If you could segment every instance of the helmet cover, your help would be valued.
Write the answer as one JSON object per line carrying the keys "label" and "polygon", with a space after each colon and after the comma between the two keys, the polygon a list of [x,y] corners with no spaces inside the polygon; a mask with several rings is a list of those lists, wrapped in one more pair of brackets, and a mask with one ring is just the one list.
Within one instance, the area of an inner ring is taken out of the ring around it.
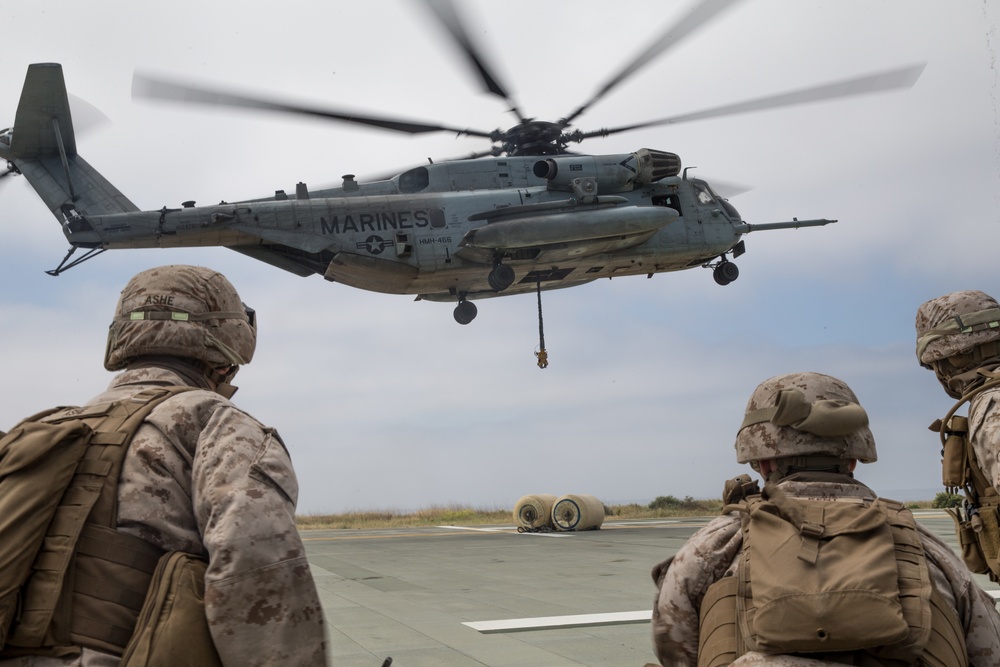
{"label": "helmet cover", "polygon": [[251,362],[256,344],[256,315],[244,305],[234,287],[222,274],[207,268],[181,265],[173,265],[154,268],[137,274],[122,291],[109,332],[104,365],[107,370],[121,370],[137,357],[162,355],[200,360],[210,367],[237,366]]}
{"label": "helmet cover", "polygon": [[1000,339],[1000,304],[992,297],[979,290],[955,292],[927,301],[918,308],[915,321],[917,341],[916,354],[921,365],[931,369],[934,362],[969,351],[981,344]]}
{"label": "helmet cover", "polygon": [[852,390],[840,379],[810,371],[777,376],[764,381],[754,391],[747,404],[745,419],[737,434],[735,445],[738,463],[746,463],[797,456],[822,455],[845,459],[855,459],[867,463],[878,460],[874,440],[868,425],[868,417]]}

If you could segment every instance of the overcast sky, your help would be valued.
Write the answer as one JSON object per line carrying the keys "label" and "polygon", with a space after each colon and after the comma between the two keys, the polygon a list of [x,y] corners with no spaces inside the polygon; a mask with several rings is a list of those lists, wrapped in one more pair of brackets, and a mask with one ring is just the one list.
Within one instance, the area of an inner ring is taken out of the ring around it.
{"label": "overcast sky", "polygon": [[[718,498],[725,479],[744,471],[735,461],[733,442],[748,396],[761,380],[780,373],[815,369],[845,379],[869,411],[881,459],[858,475],[884,495],[930,498],[940,485],[939,445],[926,426],[951,406],[932,375],[915,362],[913,318],[919,303],[955,289],[981,289],[998,296],[997,257],[1000,238],[1000,89],[996,67],[1000,3],[984,0],[746,0],[641,71],[576,122],[581,130],[629,124],[926,61],[925,71],[912,90],[620,134],[580,145],[591,153],[622,153],[645,147],[676,152],[703,177],[753,187],[731,201],[748,223],[827,217],[840,222],[821,228],[750,233],[738,282],[720,288],[706,269],[601,282],[542,295],[549,368],[535,366],[538,326],[534,294],[479,301],[479,317],[465,328],[453,322],[452,306],[357,290],[315,277],[300,278],[224,249],[111,251],[56,278],[45,275],[69,248],[58,225],[22,177],[0,181],[0,367],[5,388],[0,406],[0,430],[49,405],[82,403],[113,377],[102,368],[106,332],[119,291],[133,274],[157,264],[189,263],[221,269],[260,316],[258,355],[239,375],[236,402],[283,435],[299,474],[301,512],[418,508],[446,504],[509,508],[526,493],[589,493],[607,502],[648,502],[659,495]],[[78,151],[142,209],[261,197],[304,181],[315,190],[353,172],[362,180],[483,149],[483,141],[446,135],[417,138],[282,116],[131,101],[134,70],[267,95],[488,130],[513,124],[501,101],[486,95],[421,5],[406,0],[146,3],[104,0],[100,13],[75,0],[0,4],[5,35],[0,64],[0,128],[12,124],[26,68],[34,62],[62,62],[69,92],[101,110],[111,121],[78,136]],[[690,1],[472,1],[459,7],[525,114],[552,121],[567,114],[694,4]]]}

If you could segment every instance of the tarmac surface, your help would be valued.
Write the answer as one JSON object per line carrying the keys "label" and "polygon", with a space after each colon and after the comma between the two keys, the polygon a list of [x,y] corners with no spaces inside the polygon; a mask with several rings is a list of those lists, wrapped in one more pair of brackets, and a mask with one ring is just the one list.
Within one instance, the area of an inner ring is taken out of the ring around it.
{"label": "tarmac surface", "polygon": [[[514,526],[471,527],[451,526],[407,529],[303,531],[302,535],[324,607],[329,634],[328,654],[333,665],[378,667],[390,656],[394,667],[534,666],[551,667],[614,665],[638,667],[655,662],[648,623],[655,589],[650,574],[652,566],[672,554],[710,518],[607,521],[600,530],[579,532],[518,533]],[[942,511],[914,512],[918,519],[955,547],[952,519]],[[998,586],[977,575],[983,588],[999,593]]]}

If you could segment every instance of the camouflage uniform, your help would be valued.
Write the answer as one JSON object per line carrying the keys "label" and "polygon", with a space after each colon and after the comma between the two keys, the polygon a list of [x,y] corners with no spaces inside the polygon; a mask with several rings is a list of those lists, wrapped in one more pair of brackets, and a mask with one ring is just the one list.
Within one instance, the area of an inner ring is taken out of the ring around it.
{"label": "camouflage uniform", "polygon": [[[207,390],[181,393],[156,407],[137,433],[125,458],[119,488],[119,529],[166,550],[179,550],[207,557],[205,609],[216,647],[226,665],[325,665],[325,630],[322,609],[293,516],[298,488],[289,457],[277,434],[234,406],[229,400]],[[190,385],[192,378],[166,368],[151,366],[129,370],[116,377],[108,391],[92,400],[92,404],[131,396],[152,385]],[[0,661],[0,666],[75,665],[94,667],[118,665],[119,658],[85,649],[80,658],[24,658]]]}
{"label": "camouflage uniform", "polygon": [[1000,489],[1000,386],[983,392],[971,400],[969,407],[969,432],[968,436],[978,459],[984,471],[992,482],[994,488]]}
{"label": "camouflage uniform", "polygon": [[[918,362],[924,367],[934,371],[946,393],[956,399],[983,384],[989,376],[1000,370],[1000,304],[992,297],[980,291],[958,291],[930,300],[919,307],[915,320]],[[996,489],[1000,489],[1000,386],[977,394],[969,403],[969,438],[981,467]]]}
{"label": "camouflage uniform", "polygon": [[[875,499],[875,493],[852,478],[855,462],[873,462],[878,458],[866,414],[852,390],[839,379],[815,373],[793,373],[765,380],[752,394],[736,439],[737,460],[762,473],[767,463],[767,480],[791,496],[814,498],[842,498]],[[741,515],[735,511],[712,521],[688,540],[675,556],[658,564],[652,571],[657,588],[652,620],[653,647],[663,667],[697,666],[699,643],[699,612],[708,587],[725,576],[738,574],[743,541]],[[974,583],[971,573],[957,555],[939,539],[917,523],[933,587],[959,615],[970,665],[982,667],[1000,664],[1000,617],[992,599]],[[780,655],[748,652],[736,660],[734,666],[762,665],[796,667],[817,667],[840,664],[796,655]],[[818,470],[826,474],[822,481],[814,474]]]}
{"label": "camouflage uniform", "polygon": [[[326,665],[325,626],[321,605],[294,519],[298,488],[289,455],[276,432],[259,423],[228,400],[236,388],[228,384],[241,365],[251,362],[256,342],[256,318],[223,275],[201,267],[171,266],[152,269],[136,275],[123,291],[109,333],[104,368],[120,372],[106,392],[92,399],[91,405],[128,398],[154,386],[186,386],[198,388],[172,396],[156,406],[140,426],[125,455],[117,489],[117,529],[168,551],[183,551],[206,558],[204,610],[215,647],[224,665]],[[80,655],[60,658],[34,656],[0,660],[0,666],[117,667],[119,657],[84,647]]]}
{"label": "camouflage uniform", "polygon": [[[691,537],[672,559],[668,559],[655,567],[652,574],[658,586],[653,611],[652,630],[655,653],[663,667],[684,667],[697,665],[699,638],[699,609],[707,588],[724,576],[737,573],[742,540],[740,514],[733,512],[714,520]],[[992,667],[1000,662],[1000,617],[990,596],[980,589],[963,563],[945,543],[918,524],[934,586],[958,612],[964,629],[970,664],[979,667]],[[843,484],[801,483],[789,479],[779,485],[793,495],[875,498],[874,493],[859,483],[848,480]],[[837,663],[790,655],[773,655],[751,652],[738,659],[732,666],[766,665],[770,667],[834,667]]]}

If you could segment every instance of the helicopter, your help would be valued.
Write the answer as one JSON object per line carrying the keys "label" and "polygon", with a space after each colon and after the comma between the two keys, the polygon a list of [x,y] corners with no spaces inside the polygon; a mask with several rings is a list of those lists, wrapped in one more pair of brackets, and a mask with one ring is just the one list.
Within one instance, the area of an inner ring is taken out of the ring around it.
{"label": "helicopter", "polygon": [[735,260],[747,250],[743,236],[749,232],[821,226],[837,221],[823,218],[751,224],[708,181],[691,176],[675,152],[646,148],[607,156],[572,152],[571,144],[638,129],[912,87],[924,68],[916,65],[677,116],[589,131],[576,130],[573,122],[640,68],[732,6],[736,0],[705,0],[660,34],[650,47],[623,67],[580,106],[556,122],[526,117],[471,38],[451,0],[423,0],[435,20],[445,29],[488,93],[503,99],[518,120],[511,128],[488,131],[293,104],[250,95],[208,89],[139,74],[133,79],[133,97],[245,108],[310,116],[408,134],[446,132],[489,140],[490,147],[464,158],[418,165],[388,179],[363,182],[348,173],[338,187],[313,190],[300,181],[292,194],[281,190],[261,198],[203,206],[188,200],[177,206],[142,211],[78,154],[62,66],[51,62],[29,65],[13,127],[0,132],[0,158],[8,163],[1,176],[23,175],[59,222],[71,248],[50,275],[57,275],[109,249],[221,246],[302,277],[318,274],[331,281],[375,292],[416,295],[417,300],[455,303],[454,319],[465,326],[475,319],[479,299],[532,292],[546,290],[578,286],[602,278],[662,273],[702,267],[711,269],[716,284],[728,285],[740,276]]}

